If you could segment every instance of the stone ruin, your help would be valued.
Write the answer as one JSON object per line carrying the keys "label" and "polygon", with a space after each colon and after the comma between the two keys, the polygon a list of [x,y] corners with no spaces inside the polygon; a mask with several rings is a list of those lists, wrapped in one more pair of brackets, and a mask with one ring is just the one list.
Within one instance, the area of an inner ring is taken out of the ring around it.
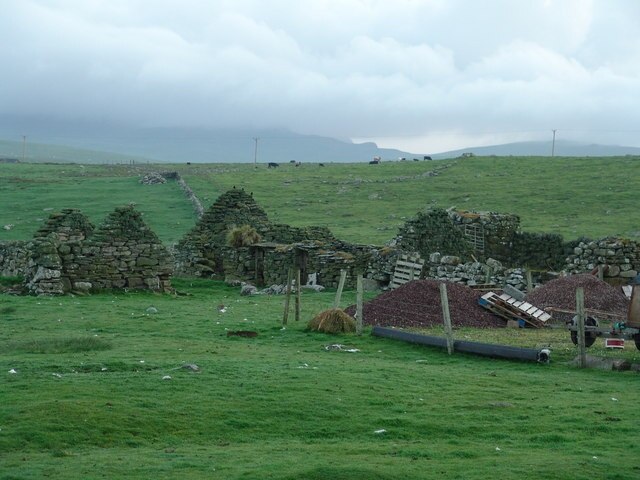
{"label": "stone ruin", "polygon": [[[300,268],[301,282],[336,288],[342,269],[347,271],[347,286],[354,287],[356,275],[362,273],[369,288],[386,287],[390,282],[397,261],[401,256],[419,254],[425,262],[420,278],[437,278],[473,286],[488,283],[501,286],[509,284],[522,290],[526,287],[525,270],[533,271],[535,284],[550,279],[548,272],[586,273],[602,266],[605,279],[611,283],[623,283],[634,279],[640,271],[640,243],[613,237],[596,241],[584,240],[564,241],[560,235],[520,232],[518,215],[436,209],[420,212],[400,227],[398,236],[385,247],[352,244],[338,240],[326,227],[295,227],[270,222],[266,213],[249,193],[235,187],[220,196],[175,248],[175,261],[132,206],[116,209],[97,230],[79,210],[67,209],[50,217],[31,242],[0,242],[0,274],[4,276],[24,276],[30,292],[37,294],[50,294],[118,288],[147,289],[155,291],[169,291],[172,271],[187,275],[245,281],[261,286],[285,284],[289,268]],[[245,226],[255,229],[256,241],[244,246],[234,247],[228,244],[227,236],[233,228]]]}
{"label": "stone ruin", "polygon": [[[177,244],[175,253],[178,272],[198,276],[216,276],[230,280],[250,281],[259,285],[281,284],[286,282],[288,269],[294,267],[300,268],[303,285],[311,276],[326,286],[337,286],[341,269],[346,269],[351,273],[350,277],[355,278],[355,269],[365,270],[366,265],[362,254],[363,248],[339,241],[326,227],[293,227],[288,225],[271,223],[266,214],[253,197],[242,189],[233,188],[219,197],[190,232]],[[228,245],[227,236],[232,229],[241,226],[253,227],[261,240],[251,245],[236,248]]]}
{"label": "stone ruin", "polygon": [[79,210],[70,209],[51,215],[44,226],[37,232],[29,246],[31,254],[25,272],[25,284],[31,294],[59,295],[71,292],[84,292],[109,289],[145,289],[164,292],[171,290],[170,279],[173,269],[173,259],[156,235],[144,223],[140,213],[131,206],[118,208],[107,217],[97,230]]}
{"label": "stone ruin", "polygon": [[536,234],[520,231],[520,218],[516,215],[491,212],[460,211],[452,209],[447,210],[435,208],[417,214],[400,228],[399,234],[390,244],[405,251],[418,253],[425,259],[437,251],[443,255],[460,257],[464,261],[484,261],[488,259],[494,259],[506,265],[518,265],[538,269],[557,269],[563,264],[566,256],[569,252],[560,235],[548,234]]}
{"label": "stone ruin", "polygon": [[595,241],[586,240],[578,242],[566,259],[564,270],[570,274],[575,274],[591,272],[601,266],[604,279],[612,283],[622,284],[636,278],[640,272],[640,243],[616,237],[609,237]]}
{"label": "stone ruin", "polygon": [[[605,252],[605,245],[574,248],[577,242],[565,243],[560,235],[520,232],[520,217],[492,212],[476,212],[436,209],[420,212],[400,227],[398,236],[385,247],[351,244],[336,239],[328,229],[320,227],[299,228],[271,223],[266,214],[249,194],[240,189],[233,189],[220,196],[194,228],[181,241],[176,249],[177,267],[180,272],[191,275],[208,276],[250,282],[260,286],[286,283],[289,268],[300,268],[302,284],[313,280],[324,286],[336,287],[342,269],[348,272],[347,286],[353,286],[357,274],[362,273],[370,288],[387,286],[393,274],[396,262],[401,256],[419,254],[426,262],[420,277],[441,279],[473,286],[482,284],[509,285],[522,290],[526,287],[526,271],[532,271],[534,284],[550,279],[549,272],[558,271],[567,263],[567,270],[583,272],[606,260],[610,266],[604,275],[629,278],[639,270],[640,249],[630,243],[607,244],[610,248]],[[251,245],[236,247],[227,245],[227,234],[234,226],[250,225],[260,234],[260,240]]]}

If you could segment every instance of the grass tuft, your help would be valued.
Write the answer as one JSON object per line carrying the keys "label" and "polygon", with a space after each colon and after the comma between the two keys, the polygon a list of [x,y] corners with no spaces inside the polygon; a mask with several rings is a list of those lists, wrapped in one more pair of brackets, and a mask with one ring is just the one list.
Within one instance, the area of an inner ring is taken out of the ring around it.
{"label": "grass tuft", "polygon": [[228,245],[236,248],[250,246],[258,243],[261,239],[261,237],[255,228],[254,228],[249,225],[243,225],[239,227],[234,227],[227,233],[227,243]]}

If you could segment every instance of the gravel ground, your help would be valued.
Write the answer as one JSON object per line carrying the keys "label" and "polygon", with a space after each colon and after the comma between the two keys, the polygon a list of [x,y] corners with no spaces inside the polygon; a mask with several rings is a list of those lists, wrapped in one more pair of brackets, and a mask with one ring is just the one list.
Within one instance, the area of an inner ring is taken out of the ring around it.
{"label": "gravel ground", "polygon": [[[426,327],[443,325],[443,319],[439,287],[440,281],[430,280],[415,280],[396,289],[385,292],[363,305],[364,315],[364,324],[371,325],[402,327]],[[453,327],[499,328],[505,326],[506,322],[480,306],[478,300],[480,293],[466,286],[453,283],[446,282],[450,314]],[[355,313],[355,304],[344,310],[353,317]]]}
{"label": "gravel ground", "polygon": [[[576,287],[583,287],[585,296],[585,309],[592,309],[616,315],[627,315],[629,302],[620,288],[613,287],[593,275],[581,274],[555,279],[539,287],[526,296],[526,301],[542,309],[550,307],[572,310],[576,309]],[[568,320],[572,318],[574,314],[567,314],[553,313],[554,318]]]}

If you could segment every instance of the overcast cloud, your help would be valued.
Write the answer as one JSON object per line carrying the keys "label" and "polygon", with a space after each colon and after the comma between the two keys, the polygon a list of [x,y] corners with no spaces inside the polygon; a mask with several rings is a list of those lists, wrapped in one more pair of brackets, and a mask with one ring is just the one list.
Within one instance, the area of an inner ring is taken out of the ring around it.
{"label": "overcast cloud", "polygon": [[147,126],[242,126],[287,128],[297,132],[375,141],[382,146],[427,153],[474,145],[549,138],[555,128],[560,138],[640,146],[640,1],[630,0],[228,0],[0,0],[0,64],[4,66],[0,90],[0,114],[53,115],[62,118],[106,119]]}

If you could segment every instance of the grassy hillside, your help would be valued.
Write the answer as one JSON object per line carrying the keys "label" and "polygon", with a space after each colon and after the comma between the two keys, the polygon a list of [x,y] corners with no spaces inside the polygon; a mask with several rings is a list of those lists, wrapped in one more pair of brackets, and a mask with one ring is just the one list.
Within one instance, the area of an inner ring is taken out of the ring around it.
{"label": "grassy hillside", "polygon": [[[332,304],[333,293],[305,293],[302,298],[302,321],[281,327],[283,296],[241,297],[236,290],[211,281],[175,281],[183,296],[123,293],[57,298],[0,296],[0,373],[2,380],[0,411],[0,478],[65,478],[300,479],[497,478],[506,479],[637,479],[638,470],[636,446],[640,440],[636,419],[639,378],[636,372],[579,371],[562,363],[576,354],[566,332],[500,329],[495,340],[505,343],[516,334],[518,344],[530,347],[552,344],[553,363],[544,365],[495,360],[459,354],[449,357],[445,351],[372,337],[334,336],[306,332],[303,325],[315,313]],[[327,351],[324,346],[339,343],[358,349],[356,353]],[[227,337],[227,330],[254,330],[256,338]],[[183,364],[197,364],[198,373],[181,368]],[[630,360],[640,360],[637,350],[628,351]],[[353,302],[353,292],[347,292],[343,305]],[[228,307],[223,314],[216,308],[220,303]],[[464,339],[468,332],[458,331],[456,335]],[[152,304],[158,313],[146,313]]]}
{"label": "grassy hillside", "polygon": [[[151,159],[135,155],[128,155],[104,151],[78,148],[68,146],[29,142],[25,145],[24,156],[27,162],[51,162],[66,163],[71,162],[89,164],[128,164],[134,161],[137,163],[149,163]],[[0,140],[0,157],[17,159],[21,161],[23,157],[23,142],[4,140]]]}
{"label": "grassy hillside", "polygon": [[97,225],[116,207],[133,202],[144,215],[145,222],[167,243],[177,241],[183,233],[194,224],[196,218],[192,208],[175,182],[158,185],[143,185],[139,183],[140,172],[127,166],[86,166],[82,165],[0,164],[0,226],[11,224],[15,226],[10,230],[0,229],[0,240],[29,239],[52,211],[58,211],[64,208],[80,208]]}
{"label": "grassy hillside", "polygon": [[637,207],[640,184],[640,157],[575,158],[523,157],[475,157],[477,158],[421,162],[396,162],[377,165],[359,164],[302,164],[299,168],[284,162],[278,169],[242,164],[105,166],[57,165],[0,165],[0,187],[1,223],[16,225],[12,231],[0,230],[0,239],[28,238],[37,227],[47,208],[79,207],[86,211],[94,221],[98,221],[115,206],[133,201],[137,203],[148,221],[166,242],[175,241],[189,229],[195,221],[191,208],[175,183],[152,187],[139,185],[136,178],[146,170],[178,170],[207,207],[231,186],[242,187],[253,193],[273,221],[299,225],[327,225],[340,237],[355,242],[381,244],[393,237],[404,220],[427,206],[495,211],[520,214],[523,230],[559,233],[570,239],[586,236],[596,238],[608,235],[621,235],[636,239],[640,238]]}

